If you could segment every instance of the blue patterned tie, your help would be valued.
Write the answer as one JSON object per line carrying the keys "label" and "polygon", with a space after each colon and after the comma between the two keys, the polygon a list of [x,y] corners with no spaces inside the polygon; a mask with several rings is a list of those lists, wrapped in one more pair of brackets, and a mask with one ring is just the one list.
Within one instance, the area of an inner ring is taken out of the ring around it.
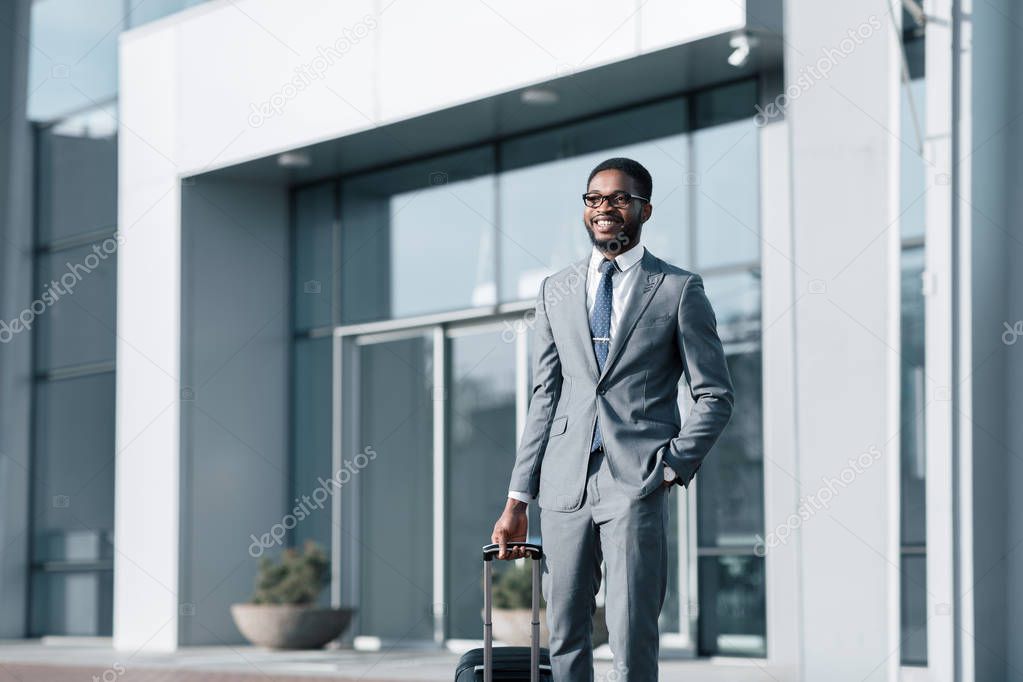
{"label": "blue patterned tie", "polygon": [[[594,306],[590,318],[590,329],[593,340],[594,350],[600,371],[602,372],[608,356],[610,339],[610,327],[612,303],[612,278],[617,269],[613,262],[604,258],[599,266],[602,276],[596,293]],[[591,448],[591,452],[603,445],[598,419],[595,426]]]}

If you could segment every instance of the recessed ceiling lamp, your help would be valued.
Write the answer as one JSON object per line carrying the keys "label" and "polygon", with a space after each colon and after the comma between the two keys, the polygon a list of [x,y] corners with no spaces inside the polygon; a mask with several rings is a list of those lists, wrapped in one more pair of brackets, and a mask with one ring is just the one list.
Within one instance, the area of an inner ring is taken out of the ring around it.
{"label": "recessed ceiling lamp", "polygon": [[304,168],[311,165],[311,160],[308,154],[303,152],[287,152],[280,154],[277,158],[277,162],[279,166],[287,168]]}
{"label": "recessed ceiling lamp", "polygon": [[521,92],[521,100],[524,104],[543,106],[547,106],[557,104],[560,98],[556,91],[550,89],[537,87],[535,88],[529,88]]}

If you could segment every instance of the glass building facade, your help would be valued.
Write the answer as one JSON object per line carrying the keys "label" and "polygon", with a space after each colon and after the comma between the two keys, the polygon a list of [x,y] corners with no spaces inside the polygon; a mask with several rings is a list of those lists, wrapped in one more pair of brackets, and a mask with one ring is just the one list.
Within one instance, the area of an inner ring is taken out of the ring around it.
{"label": "glass building facade", "polygon": [[114,529],[117,170],[117,39],[121,32],[198,3],[194,0],[104,0],[83,5],[69,0],[36,0],[31,6],[27,115],[35,124],[35,221],[34,294],[38,301],[66,299],[62,304],[39,307],[33,337],[33,410],[31,470],[30,563],[28,636],[112,634]]}
{"label": "glass building facade", "polygon": [[112,586],[114,498],[114,400],[116,268],[116,122],[109,108],[101,108],[37,130],[37,190],[36,282],[40,298],[52,292],[69,300],[41,311],[34,333],[34,451],[32,459],[31,609],[30,634],[110,634],[112,627]]}
{"label": "glass building facade", "polygon": [[[754,549],[764,530],[763,422],[758,130],[753,120],[757,83],[742,81],[443,153],[296,187],[291,191],[292,305],[291,494],[299,497],[336,472],[335,436],[344,461],[369,451],[375,459],[344,489],[340,526],[326,513],[312,514],[292,531],[292,545],[311,538],[337,551],[342,601],[359,607],[356,634],[385,640],[478,639],[482,594],[475,557],[500,511],[528,403],[531,339],[528,315],[542,278],[589,253],[577,198],[590,168],[609,156],[627,155],[643,162],[654,176],[654,215],[641,240],[656,256],[702,274],[717,317],[738,399],[732,421],[688,493],[676,495],[669,519],[670,579],[661,624],[665,647],[690,648],[700,655],[767,656],[765,561]],[[117,229],[117,34],[198,2],[192,0],[94,3],[85,15],[67,0],[39,0],[32,5],[28,111],[35,124],[35,286],[39,296],[68,273],[75,275],[67,303],[41,314],[33,331],[29,636],[112,634],[114,529],[114,404],[117,255],[106,250]],[[920,156],[903,148],[901,172],[902,215],[900,499],[902,663],[927,665],[924,367],[924,167]],[[911,79],[902,91],[902,140],[916,140],[925,95],[920,40],[907,42]],[[539,528],[535,504],[530,508],[532,529]],[[682,414],[690,408],[680,385]],[[400,489],[400,508],[389,500]]]}
{"label": "glass building facade", "polygon": [[[295,528],[294,542],[312,538],[326,545],[340,544],[343,601],[359,606],[355,635],[390,640],[478,639],[482,592],[475,558],[503,507],[528,398],[531,335],[528,318],[541,279],[589,253],[578,200],[590,168],[610,156],[630,156],[647,166],[654,179],[654,216],[644,227],[642,243],[659,257],[704,275],[736,386],[736,414],[688,494],[675,495],[670,517],[671,575],[661,626],[667,646],[689,647],[704,655],[767,655],[763,558],[753,550],[764,523],[760,308],[758,130],[753,122],[756,83],[746,81],[703,92],[669,98],[565,125],[296,188],[292,198],[294,279],[293,496],[300,497],[333,472],[332,429],[338,428],[343,459],[372,448],[376,458],[343,493],[340,529],[324,518]],[[329,410],[335,380],[340,392],[340,414]],[[684,384],[679,394],[684,415],[689,409]],[[402,490],[398,507],[387,491]]]}

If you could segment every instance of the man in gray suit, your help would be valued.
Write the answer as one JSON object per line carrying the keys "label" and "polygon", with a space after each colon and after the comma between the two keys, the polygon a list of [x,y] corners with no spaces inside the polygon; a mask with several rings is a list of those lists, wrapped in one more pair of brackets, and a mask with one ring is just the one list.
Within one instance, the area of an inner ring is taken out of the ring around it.
{"label": "man in gray suit", "polygon": [[[731,417],[733,389],[714,315],[700,276],[660,260],[640,244],[641,227],[651,216],[652,179],[644,167],[632,159],[612,158],[598,165],[589,176],[582,220],[593,245],[590,256],[544,279],[536,300],[531,401],[511,477],[507,504],[494,529],[492,541],[501,544],[500,559],[513,559],[525,555],[506,543],[527,540],[527,501],[537,497],[545,562],[542,585],[547,608],[554,682],[579,682],[593,680],[591,627],[603,561],[606,565],[606,617],[618,682],[656,681],[659,644],[658,619],[666,591],[668,494],[675,484],[687,486]],[[694,404],[683,425],[677,403],[678,383],[683,373]]]}

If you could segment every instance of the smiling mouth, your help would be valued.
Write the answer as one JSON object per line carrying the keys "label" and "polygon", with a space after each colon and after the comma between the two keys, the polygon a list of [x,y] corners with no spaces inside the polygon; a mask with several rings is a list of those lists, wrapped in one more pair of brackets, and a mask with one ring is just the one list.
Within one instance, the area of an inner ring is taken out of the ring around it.
{"label": "smiling mouth", "polygon": [[609,231],[622,225],[621,221],[616,220],[604,217],[599,217],[592,220],[591,223],[594,227],[603,231]]}

